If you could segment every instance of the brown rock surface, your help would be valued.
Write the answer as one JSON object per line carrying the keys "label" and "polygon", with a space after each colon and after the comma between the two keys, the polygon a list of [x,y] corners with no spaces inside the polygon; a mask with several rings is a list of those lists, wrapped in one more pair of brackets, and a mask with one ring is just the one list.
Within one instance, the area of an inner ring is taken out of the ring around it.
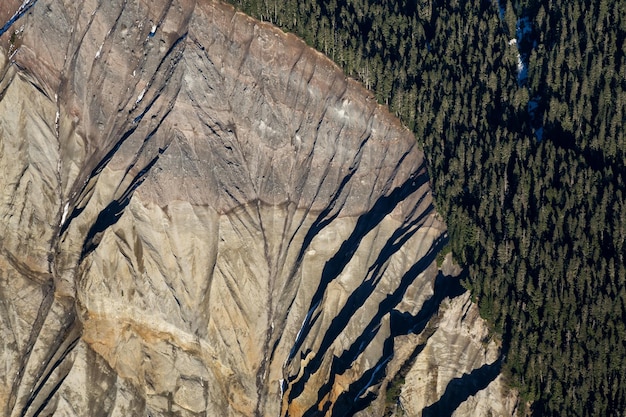
{"label": "brown rock surface", "polygon": [[[427,341],[426,326],[447,296],[454,296],[433,261],[445,241],[445,227],[434,211],[423,157],[411,134],[327,59],[290,35],[251,19],[218,2],[190,0],[129,1],[10,0],[0,4],[0,18],[8,22],[0,34],[0,278],[0,329],[4,372],[0,372],[0,407],[6,416],[163,415],[259,416],[274,415],[350,415],[382,403],[371,401],[420,342],[427,345],[414,364],[440,363],[437,341]],[[498,347],[489,345],[461,364],[450,363],[448,380],[485,364],[475,357],[498,357]],[[473,325],[467,321],[446,326],[450,332]]]}

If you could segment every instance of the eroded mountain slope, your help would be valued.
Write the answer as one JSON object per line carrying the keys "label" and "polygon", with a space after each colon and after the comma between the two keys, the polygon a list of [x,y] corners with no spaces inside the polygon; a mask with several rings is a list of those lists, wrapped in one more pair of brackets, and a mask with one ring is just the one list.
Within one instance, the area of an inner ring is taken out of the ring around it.
{"label": "eroded mountain slope", "polygon": [[[214,2],[185,0],[149,1],[9,1],[0,6],[3,27],[0,61],[0,178],[4,186],[0,203],[0,311],[5,367],[0,386],[0,403],[6,416],[67,415],[215,415],[232,416],[373,414],[385,406],[377,393],[401,366],[428,349],[428,327],[444,298],[459,295],[458,282],[437,270],[434,260],[446,240],[445,227],[434,211],[424,160],[411,134],[331,62],[293,37]],[[489,344],[490,354],[453,368],[463,372],[497,361],[498,348]],[[435,402],[448,382],[444,382],[424,405]],[[456,397],[465,401],[472,391]]]}

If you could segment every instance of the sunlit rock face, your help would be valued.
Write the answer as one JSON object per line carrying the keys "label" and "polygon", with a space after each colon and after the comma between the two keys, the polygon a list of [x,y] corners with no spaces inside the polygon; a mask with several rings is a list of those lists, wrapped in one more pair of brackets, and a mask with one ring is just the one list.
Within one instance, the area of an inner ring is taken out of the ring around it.
{"label": "sunlit rock face", "polygon": [[[433,261],[446,240],[445,227],[434,210],[423,156],[411,134],[330,61],[295,38],[213,1],[176,0],[134,1],[4,0],[0,6],[0,80],[0,329],[1,336],[0,408],[5,416],[127,416],[131,415],[228,416],[375,415],[386,407],[383,392],[403,364],[438,363],[446,338],[429,341],[442,303],[458,303],[458,279],[441,272]],[[481,344],[465,363],[450,366],[449,379],[498,360],[499,347]],[[442,396],[446,381],[427,402],[416,400],[416,413]],[[457,402],[480,399],[480,389],[457,394]],[[477,316],[462,326],[451,322],[446,331],[473,329]],[[407,387],[400,400],[414,394]]]}

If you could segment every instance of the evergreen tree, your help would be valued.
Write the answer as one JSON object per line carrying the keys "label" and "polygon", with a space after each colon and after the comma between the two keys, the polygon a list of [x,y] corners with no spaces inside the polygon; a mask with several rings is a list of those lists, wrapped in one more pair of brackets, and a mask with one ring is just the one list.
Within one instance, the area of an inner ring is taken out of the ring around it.
{"label": "evergreen tree", "polygon": [[507,353],[504,372],[511,384],[517,387],[535,415],[622,415],[626,407],[626,260],[624,256],[626,243],[626,126],[626,0],[568,2],[561,0],[440,1],[328,0],[317,2],[258,0],[230,0],[237,7],[258,18],[274,22],[330,56],[351,76],[360,80],[414,132],[426,155],[439,210],[449,226],[453,256],[469,270],[467,284],[493,329],[502,332]]}

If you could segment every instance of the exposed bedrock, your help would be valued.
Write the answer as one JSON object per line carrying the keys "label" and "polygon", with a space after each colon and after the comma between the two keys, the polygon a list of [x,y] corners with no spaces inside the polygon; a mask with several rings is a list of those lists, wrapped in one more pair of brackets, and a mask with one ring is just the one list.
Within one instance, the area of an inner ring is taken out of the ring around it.
{"label": "exposed bedrock", "polygon": [[[460,412],[483,402],[504,404],[503,396],[489,385],[498,375],[499,348],[495,342],[472,342],[474,329],[486,332],[477,314],[460,318],[452,312],[475,310],[453,276],[438,269],[434,259],[447,240],[445,228],[434,209],[424,158],[410,132],[326,58],[298,39],[216,2],[187,0],[129,1],[7,0],[0,5],[0,49],[0,329],[4,369],[0,374],[0,407],[5,416],[124,416],[133,415],[228,416],[379,415],[386,408],[384,392],[398,371],[408,373],[398,403],[415,415],[435,409],[442,398]],[[429,383],[407,383],[424,368],[433,369],[445,362],[445,377],[426,372]],[[515,404],[509,397],[501,409],[510,414]],[[477,388],[464,389],[466,380],[479,381]]]}

